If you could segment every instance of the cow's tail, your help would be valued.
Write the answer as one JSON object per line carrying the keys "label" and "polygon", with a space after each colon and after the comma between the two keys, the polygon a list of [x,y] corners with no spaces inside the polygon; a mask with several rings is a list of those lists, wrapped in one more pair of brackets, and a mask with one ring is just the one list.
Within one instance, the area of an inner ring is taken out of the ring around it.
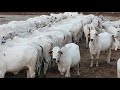
{"label": "cow's tail", "polygon": [[39,78],[40,75],[42,66],[43,60],[44,59],[43,56],[43,47],[39,45],[42,50],[42,51],[37,48],[38,53],[37,56],[36,69],[36,73]]}

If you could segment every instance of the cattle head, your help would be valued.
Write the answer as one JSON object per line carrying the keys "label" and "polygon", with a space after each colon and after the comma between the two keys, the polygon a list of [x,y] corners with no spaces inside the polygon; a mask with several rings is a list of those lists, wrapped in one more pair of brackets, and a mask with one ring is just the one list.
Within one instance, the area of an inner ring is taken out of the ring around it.
{"label": "cattle head", "polygon": [[77,37],[74,41],[75,44],[79,44],[77,42]]}
{"label": "cattle head", "polygon": [[57,17],[54,18],[57,19]]}
{"label": "cattle head", "polygon": [[83,12],[82,11],[79,15],[83,16]]}
{"label": "cattle head", "polygon": [[90,33],[90,41],[94,42],[94,41],[98,35],[97,31],[95,30],[91,30]]}
{"label": "cattle head", "polygon": [[103,15],[99,15],[99,18],[103,21],[108,21],[106,19]]}
{"label": "cattle head", "polygon": [[114,35],[112,35],[113,41],[114,41],[112,45],[112,50],[116,50],[115,51],[119,48],[120,44],[120,43],[116,38],[115,40]]}
{"label": "cattle head", "polygon": [[52,51],[49,52],[50,55],[52,55],[52,61],[56,62],[57,64],[59,62],[61,55],[62,54],[63,54],[60,50],[60,48],[56,46],[56,47],[53,48]]}
{"label": "cattle head", "polygon": [[15,30],[14,33],[16,37],[18,34]]}
{"label": "cattle head", "polygon": [[5,36],[4,35],[2,38],[1,44],[7,43],[6,42]]}
{"label": "cattle head", "polygon": [[120,41],[120,28],[118,28],[118,30],[114,33],[114,37],[119,39]]}

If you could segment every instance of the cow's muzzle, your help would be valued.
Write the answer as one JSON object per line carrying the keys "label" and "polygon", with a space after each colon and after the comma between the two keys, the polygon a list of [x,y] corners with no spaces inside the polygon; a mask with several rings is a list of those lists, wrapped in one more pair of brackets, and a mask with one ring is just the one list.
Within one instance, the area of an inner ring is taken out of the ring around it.
{"label": "cow's muzzle", "polygon": [[51,59],[54,61],[56,61],[56,58]]}
{"label": "cow's muzzle", "polygon": [[90,40],[93,41],[93,39]]}

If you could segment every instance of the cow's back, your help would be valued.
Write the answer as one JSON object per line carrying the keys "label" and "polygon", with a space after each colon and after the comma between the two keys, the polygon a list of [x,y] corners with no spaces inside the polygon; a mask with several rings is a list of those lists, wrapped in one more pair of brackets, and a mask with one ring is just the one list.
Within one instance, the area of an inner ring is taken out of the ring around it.
{"label": "cow's back", "polygon": [[6,65],[7,69],[7,71],[14,72],[14,71],[18,71],[20,67],[21,68],[23,67],[26,66],[27,62],[29,65],[30,60],[33,60],[31,59],[36,58],[37,60],[36,54],[37,56],[37,52],[35,48],[31,46],[25,45],[19,45],[21,46],[16,46],[8,48],[4,51],[3,51],[1,55],[3,55],[1,57],[1,61],[4,61]]}
{"label": "cow's back", "polygon": [[103,50],[107,49],[111,47],[113,41],[112,36],[112,35],[106,32],[99,34],[98,41],[99,45],[99,49],[100,48]]}
{"label": "cow's back", "polygon": [[68,43],[70,44],[66,44],[65,47],[67,47],[66,53],[67,51],[67,57],[70,58],[71,62],[71,66],[73,67],[80,62],[80,55],[79,46],[74,43]]}

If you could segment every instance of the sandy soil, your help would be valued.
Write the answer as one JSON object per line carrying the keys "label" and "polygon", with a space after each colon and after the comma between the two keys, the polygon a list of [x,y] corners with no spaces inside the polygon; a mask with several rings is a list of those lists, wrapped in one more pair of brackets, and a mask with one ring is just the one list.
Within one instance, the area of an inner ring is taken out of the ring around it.
{"label": "sandy soil", "polygon": [[[76,75],[77,71],[76,73],[76,67],[75,69],[71,69],[71,78],[115,78],[117,77],[116,68],[116,62],[117,60],[120,56],[120,50],[116,51],[117,52],[113,51],[112,52],[111,58],[111,62],[109,65],[106,61],[106,53],[104,52],[102,52],[100,58],[99,62],[99,66],[97,68],[94,64],[94,67],[90,68],[90,58],[89,49],[85,49],[85,39],[83,39],[80,44],[80,48],[81,56],[82,57],[81,60],[80,73],[80,77],[77,77]],[[0,24],[4,24],[14,20],[25,20],[31,17],[34,17],[39,15],[41,14],[34,15],[36,14],[32,15],[13,15],[9,14],[9,15],[2,13],[1,15],[0,13]],[[18,75],[14,75],[11,73],[6,73],[5,78],[26,78],[26,72],[27,71],[24,70],[20,71]],[[48,70],[47,75],[46,77],[49,78],[59,78],[60,76],[60,75],[59,71],[55,70]],[[110,14],[108,15],[107,13],[107,17],[106,15],[103,15],[110,19],[112,20],[116,20],[120,19],[119,14],[118,15]]]}

